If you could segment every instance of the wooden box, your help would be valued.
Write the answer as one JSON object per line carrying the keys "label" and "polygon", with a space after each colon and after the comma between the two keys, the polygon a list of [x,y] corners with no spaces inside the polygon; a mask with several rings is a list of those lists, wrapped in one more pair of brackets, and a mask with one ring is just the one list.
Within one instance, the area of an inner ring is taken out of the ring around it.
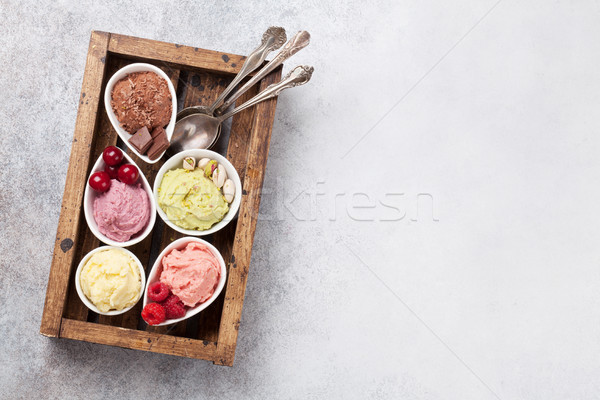
{"label": "wooden box", "polygon": [[[233,78],[243,63],[244,57],[237,55],[109,33],[93,31],[91,35],[76,124],[40,331],[43,335],[208,360],[221,365],[233,364],[264,175],[277,99],[267,100],[238,114],[224,127],[216,149],[230,160],[237,170],[242,181],[242,199],[238,217],[222,230],[205,238],[219,249],[227,264],[227,280],[224,290],[212,305],[198,315],[176,325],[158,328],[148,327],[141,318],[141,300],[130,312],[114,317],[100,316],[88,310],[77,296],[73,281],[77,264],[87,252],[101,245],[88,228],[83,213],[82,201],[87,178],[94,163],[106,146],[118,143],[118,136],[110,124],[103,105],[104,88],[111,75],[124,65],[139,61],[154,64],[166,72],[176,88],[179,108],[200,104],[209,105]],[[169,228],[158,217],[152,234],[142,242],[129,248],[142,262],[148,272],[161,250],[172,241],[184,236]],[[270,84],[280,81],[281,67],[270,74],[237,101],[239,105]],[[129,152],[151,184],[166,155],[159,163],[148,165]]]}

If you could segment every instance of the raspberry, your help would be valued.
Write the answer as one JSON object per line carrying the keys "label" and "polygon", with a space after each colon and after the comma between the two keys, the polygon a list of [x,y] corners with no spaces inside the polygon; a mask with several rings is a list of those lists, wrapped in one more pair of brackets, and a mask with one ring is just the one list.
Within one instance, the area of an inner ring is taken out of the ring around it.
{"label": "raspberry", "polygon": [[173,294],[171,294],[162,302],[161,303],[163,306],[177,304],[181,306],[181,307],[185,307],[184,306],[182,302],[178,296]]}
{"label": "raspberry", "polygon": [[141,314],[143,319],[150,325],[156,325],[164,322],[166,318],[166,314],[165,309],[161,304],[157,303],[148,303],[144,308]]}
{"label": "raspberry", "polygon": [[186,313],[186,310],[184,305],[181,301],[178,296],[171,294],[166,300],[161,303],[165,310],[166,318],[169,319],[176,319],[184,317]]}
{"label": "raspberry", "polygon": [[148,297],[151,301],[160,302],[164,300],[169,296],[170,292],[169,287],[163,283],[158,281],[148,286]]}

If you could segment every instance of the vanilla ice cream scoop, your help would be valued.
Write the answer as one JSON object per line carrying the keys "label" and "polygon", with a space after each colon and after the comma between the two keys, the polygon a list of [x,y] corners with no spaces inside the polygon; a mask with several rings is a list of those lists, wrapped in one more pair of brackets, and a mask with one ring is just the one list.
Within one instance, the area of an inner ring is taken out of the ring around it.
{"label": "vanilla ice cream scoop", "polygon": [[132,306],[140,299],[142,285],[139,266],[135,260],[125,251],[121,249],[111,248],[93,253],[82,269],[79,277],[81,289],[88,300],[102,312],[107,312],[113,310],[119,311]]}

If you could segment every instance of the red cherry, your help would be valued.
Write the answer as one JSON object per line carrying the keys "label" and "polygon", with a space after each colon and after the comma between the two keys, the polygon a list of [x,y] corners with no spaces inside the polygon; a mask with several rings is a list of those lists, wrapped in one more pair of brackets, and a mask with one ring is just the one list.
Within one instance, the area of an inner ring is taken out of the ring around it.
{"label": "red cherry", "polygon": [[89,179],[89,185],[95,190],[101,192],[105,192],[110,188],[111,184],[110,176],[105,171],[99,171],[92,174]]}
{"label": "red cherry", "polygon": [[139,177],[139,173],[138,169],[135,165],[129,164],[124,164],[119,168],[118,173],[118,179],[123,183],[131,185],[135,183]]}
{"label": "red cherry", "polygon": [[114,146],[108,146],[103,152],[103,159],[106,164],[111,166],[115,166],[119,164],[120,164],[123,159],[123,155],[122,151],[118,148]]}
{"label": "red cherry", "polygon": [[109,175],[111,179],[117,179],[118,175],[118,173],[119,165],[112,166],[110,165],[106,165],[104,169],[105,172]]}

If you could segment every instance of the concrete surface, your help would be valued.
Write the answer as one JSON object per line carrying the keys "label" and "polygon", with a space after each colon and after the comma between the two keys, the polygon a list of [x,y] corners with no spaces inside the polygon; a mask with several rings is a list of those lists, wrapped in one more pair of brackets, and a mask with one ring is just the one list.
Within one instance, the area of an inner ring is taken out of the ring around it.
{"label": "concrete surface", "polygon": [[[357,1],[148,2],[22,1],[0,0],[0,92],[3,96],[0,108],[0,398],[148,398],[545,399],[594,399],[600,397],[600,134],[600,73],[600,7],[596,1],[387,1],[374,3]],[[205,362],[43,337],[38,332],[90,32],[96,29],[239,53],[251,51],[262,31],[271,24],[283,25],[291,33],[304,28],[312,33],[312,44],[286,65],[313,64],[316,72],[310,85],[283,93],[278,106],[260,220],[258,226],[234,368],[217,367]]]}

